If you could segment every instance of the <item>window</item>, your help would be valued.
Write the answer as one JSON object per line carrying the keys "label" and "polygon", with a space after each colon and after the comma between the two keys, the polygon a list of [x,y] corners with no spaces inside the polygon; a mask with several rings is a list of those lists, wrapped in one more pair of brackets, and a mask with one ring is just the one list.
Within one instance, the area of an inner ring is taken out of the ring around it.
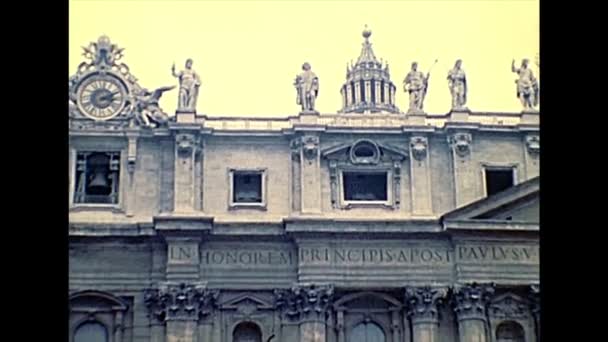
{"label": "window", "polygon": [[117,204],[119,198],[120,152],[78,152],[76,158],[74,203],[109,204]]}
{"label": "window", "polygon": [[247,322],[245,323],[240,323],[235,329],[233,335],[233,341],[238,342],[262,342],[262,335],[260,329],[256,324]]}
{"label": "window", "polygon": [[525,341],[523,328],[517,323],[512,321],[508,321],[500,324],[496,330],[496,342],[523,342]]}
{"label": "window", "polygon": [[261,207],[265,206],[265,174],[264,170],[231,170],[230,173],[231,182],[230,205],[233,207],[243,206],[256,207]]}
{"label": "window", "polygon": [[97,322],[86,322],[78,327],[75,332],[74,337],[74,342],[108,342],[108,336],[107,329],[101,324]]}
{"label": "window", "polygon": [[387,172],[342,172],[344,201],[363,201],[370,202],[379,201],[386,202],[388,199],[387,188]]}
{"label": "window", "polygon": [[349,341],[356,342],[385,342],[386,340],[385,335],[381,328],[377,324],[369,322],[369,323],[364,322],[359,324],[353,328]]}
{"label": "window", "polygon": [[513,168],[485,168],[485,177],[486,195],[489,196],[502,191],[511,187],[514,185],[514,180],[515,176]]}

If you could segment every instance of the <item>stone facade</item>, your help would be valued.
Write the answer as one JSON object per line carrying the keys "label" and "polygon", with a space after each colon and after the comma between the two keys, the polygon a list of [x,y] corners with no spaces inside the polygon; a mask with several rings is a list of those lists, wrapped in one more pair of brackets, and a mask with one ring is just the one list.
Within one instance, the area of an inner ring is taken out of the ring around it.
{"label": "stone facade", "polygon": [[[538,157],[540,151],[538,113],[453,113],[412,117],[401,113],[307,113],[285,118],[218,118],[179,112],[164,125],[150,128],[131,124],[122,113],[104,121],[79,115],[74,107],[70,117],[70,224],[69,237],[70,341],[77,341],[85,324],[106,328],[106,342],[300,341],[313,342],[389,341],[394,342],[451,341],[455,342],[538,341],[540,334],[539,286]],[[117,203],[85,203],[73,199],[80,185],[83,152],[116,152]],[[385,174],[385,197],[380,200],[354,200],[346,195],[348,173]],[[235,179],[241,171],[260,176],[260,200],[244,205],[235,199]],[[485,170],[494,168],[513,169],[514,186],[487,197]]]}

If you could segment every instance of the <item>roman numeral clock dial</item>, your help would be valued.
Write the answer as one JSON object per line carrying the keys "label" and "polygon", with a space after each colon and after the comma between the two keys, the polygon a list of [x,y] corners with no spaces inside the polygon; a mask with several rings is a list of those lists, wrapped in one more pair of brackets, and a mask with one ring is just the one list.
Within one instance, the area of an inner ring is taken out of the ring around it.
{"label": "roman numeral clock dial", "polygon": [[119,114],[125,106],[127,98],[127,90],[121,81],[114,76],[107,74],[103,75],[94,75],[87,78],[80,84],[77,95],[77,104],[81,112],[93,119],[98,120],[107,120]]}

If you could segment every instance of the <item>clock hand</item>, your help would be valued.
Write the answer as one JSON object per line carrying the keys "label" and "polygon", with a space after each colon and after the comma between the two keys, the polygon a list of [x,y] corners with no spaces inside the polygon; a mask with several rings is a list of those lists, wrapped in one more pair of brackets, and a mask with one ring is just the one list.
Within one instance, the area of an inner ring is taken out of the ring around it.
{"label": "clock hand", "polygon": [[111,101],[114,97],[115,95],[119,93],[119,91],[106,95],[99,98],[100,101]]}

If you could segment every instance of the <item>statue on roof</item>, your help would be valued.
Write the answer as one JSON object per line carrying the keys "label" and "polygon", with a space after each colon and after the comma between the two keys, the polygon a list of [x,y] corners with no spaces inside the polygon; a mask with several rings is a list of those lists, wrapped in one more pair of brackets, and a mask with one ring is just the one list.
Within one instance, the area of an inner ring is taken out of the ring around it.
{"label": "statue on roof", "polygon": [[187,59],[184,70],[176,73],[174,63],[172,67],[172,75],[177,78],[178,78],[180,87],[179,90],[178,111],[183,111],[196,112],[196,105],[199,89],[201,83],[199,75],[192,69],[192,59]]}
{"label": "statue on roof", "polygon": [[532,70],[528,68],[529,60],[523,58],[520,68],[515,68],[515,60],[512,61],[512,71],[518,74],[519,78],[515,82],[517,86],[516,93],[517,96],[520,100],[525,110],[533,110],[538,105],[539,89],[538,83],[533,74]]}
{"label": "statue on roof", "polygon": [[303,72],[297,75],[294,85],[297,91],[297,104],[301,105],[302,109],[302,112],[315,112],[315,100],[318,95],[319,87],[319,82],[318,78],[314,72],[312,72],[311,67],[309,63],[304,63],[302,67]]}
{"label": "statue on roof", "polygon": [[450,91],[452,96],[452,109],[465,109],[465,105],[467,100],[467,90],[466,75],[464,71],[461,67],[462,63],[462,60],[458,59],[453,68],[449,72],[447,77]]}
{"label": "statue on roof", "polygon": [[425,74],[417,70],[418,64],[417,62],[413,62],[411,66],[411,71],[409,72],[404,80],[404,90],[409,93],[409,108],[408,113],[423,112],[423,104],[426,94],[428,86],[428,82],[430,74],[430,70],[425,76]]}
{"label": "statue on roof", "polygon": [[142,89],[140,92],[133,94],[130,100],[131,106],[130,111],[134,116],[133,121],[138,125],[149,128],[156,128],[166,123],[169,118],[167,114],[163,112],[159,105],[159,100],[164,92],[174,89],[176,86],[165,86],[157,89],[152,92],[147,89]]}

